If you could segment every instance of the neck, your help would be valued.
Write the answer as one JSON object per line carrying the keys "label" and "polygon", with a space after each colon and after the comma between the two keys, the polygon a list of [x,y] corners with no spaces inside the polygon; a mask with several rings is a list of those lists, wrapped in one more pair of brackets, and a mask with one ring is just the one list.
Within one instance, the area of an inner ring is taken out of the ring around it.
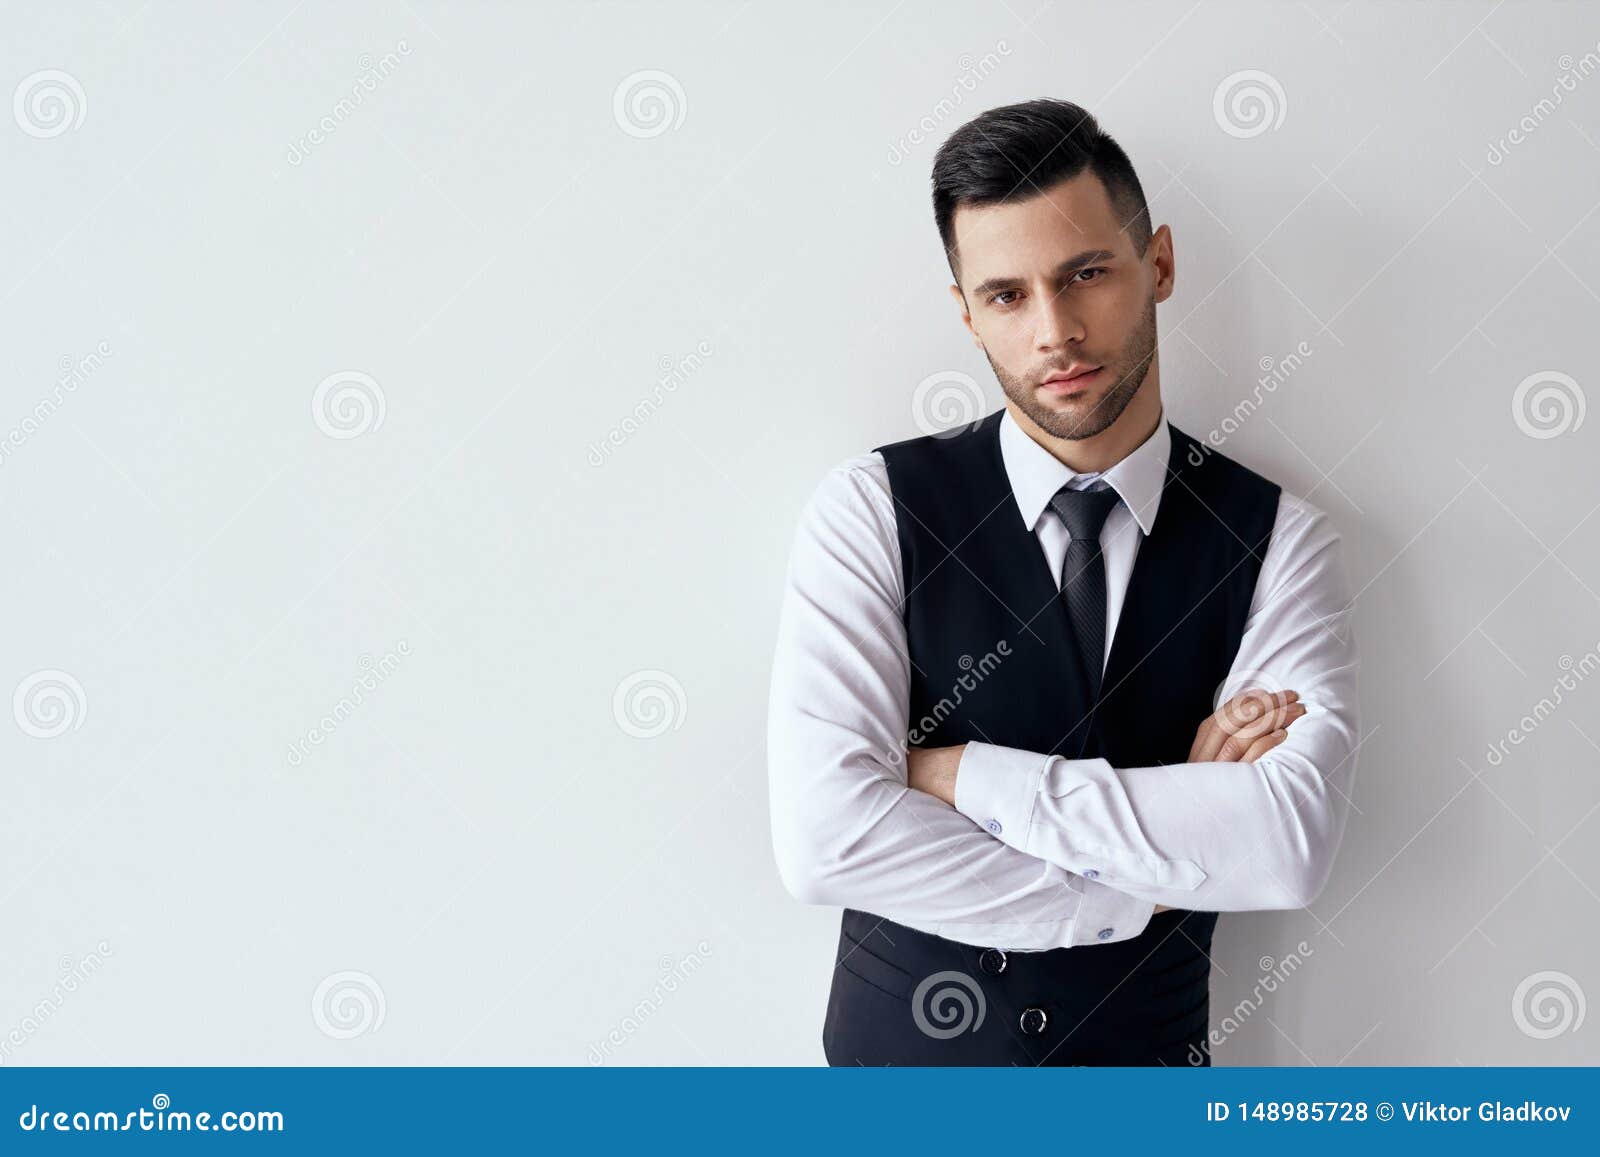
{"label": "neck", "polygon": [[1095,436],[1076,440],[1056,437],[1044,430],[1008,399],[1006,405],[1014,420],[1031,438],[1076,473],[1103,472],[1124,458],[1154,434],[1163,416],[1159,382],[1152,365],[1151,371],[1116,421]]}

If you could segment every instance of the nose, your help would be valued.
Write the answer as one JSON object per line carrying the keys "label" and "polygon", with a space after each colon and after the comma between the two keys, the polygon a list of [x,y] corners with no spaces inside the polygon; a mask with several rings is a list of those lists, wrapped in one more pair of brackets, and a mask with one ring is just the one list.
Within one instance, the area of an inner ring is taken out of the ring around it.
{"label": "nose", "polygon": [[1038,305],[1034,321],[1035,329],[1034,338],[1037,352],[1048,354],[1081,343],[1085,335],[1082,321],[1073,307],[1069,294],[1063,291],[1059,293],[1042,293],[1035,296]]}

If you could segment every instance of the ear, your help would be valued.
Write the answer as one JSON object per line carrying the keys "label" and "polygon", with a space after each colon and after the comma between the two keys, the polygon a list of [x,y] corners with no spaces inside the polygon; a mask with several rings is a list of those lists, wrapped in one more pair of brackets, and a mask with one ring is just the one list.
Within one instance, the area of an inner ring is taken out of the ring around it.
{"label": "ear", "polygon": [[958,284],[953,284],[948,287],[951,294],[958,307],[962,320],[972,337],[975,345],[979,348],[983,348],[982,343],[972,326],[970,311],[963,293]]}
{"label": "ear", "polygon": [[1175,284],[1175,260],[1171,230],[1168,225],[1163,224],[1152,235],[1146,257],[1153,264],[1156,277],[1154,289],[1154,298],[1157,303],[1166,301],[1172,294]]}

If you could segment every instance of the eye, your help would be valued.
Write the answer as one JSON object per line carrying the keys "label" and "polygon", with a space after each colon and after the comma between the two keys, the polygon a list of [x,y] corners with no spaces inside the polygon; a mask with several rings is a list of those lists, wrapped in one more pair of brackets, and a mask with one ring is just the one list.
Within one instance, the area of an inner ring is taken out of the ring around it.
{"label": "eye", "polygon": [[989,297],[989,304],[1004,307],[1014,303],[1007,301],[1001,301],[1002,298],[1016,295],[1017,291],[1011,290],[1001,291]]}
{"label": "eye", "polygon": [[[1085,283],[1080,279],[1084,279],[1088,275],[1104,275],[1108,270],[1104,267],[1092,267],[1079,271],[1075,278],[1078,283]],[[1099,277],[1091,277],[1087,280],[1095,280]]]}

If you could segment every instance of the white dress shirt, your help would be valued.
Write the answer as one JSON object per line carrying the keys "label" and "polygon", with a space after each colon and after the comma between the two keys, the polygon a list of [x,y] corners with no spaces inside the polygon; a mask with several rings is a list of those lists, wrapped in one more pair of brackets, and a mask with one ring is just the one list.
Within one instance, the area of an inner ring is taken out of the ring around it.
{"label": "white dress shirt", "polygon": [[[775,852],[783,882],[802,901],[864,910],[932,934],[972,944],[1026,951],[1118,941],[1141,934],[1156,906],[1217,911],[1304,907],[1322,890],[1342,836],[1357,751],[1356,656],[1338,534],[1322,510],[1284,491],[1223,700],[1250,686],[1296,690],[1308,712],[1290,725],[1285,741],[1259,760],[1113,769],[1104,758],[1074,759],[969,742],[960,761],[954,808],[907,785],[904,751],[908,730],[910,673],[903,610],[903,575],[887,466],[876,452],[847,459],[828,473],[810,497],[794,539],[773,667],[769,712],[769,768]],[[998,428],[1003,460],[1015,499],[992,517],[1019,516],[1033,531],[1054,575],[1060,576],[1070,534],[1047,502],[1063,485],[1086,486],[1102,476],[1120,495],[1101,532],[1107,591],[1107,657],[1140,541],[1154,526],[1172,443],[1164,415],[1147,441],[1101,474],[1076,474],[1028,436],[1007,411]]]}

